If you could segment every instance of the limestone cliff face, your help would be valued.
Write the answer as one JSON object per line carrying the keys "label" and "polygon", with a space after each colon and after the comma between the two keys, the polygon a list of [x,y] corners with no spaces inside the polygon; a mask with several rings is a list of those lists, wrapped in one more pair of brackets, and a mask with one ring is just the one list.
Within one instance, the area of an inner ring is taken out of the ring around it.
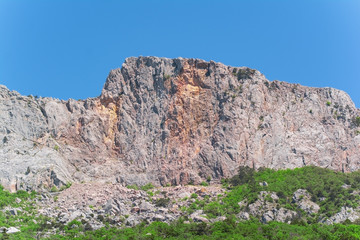
{"label": "limestone cliff face", "polygon": [[198,183],[209,177],[217,179],[234,175],[241,164],[253,167],[290,168],[313,165],[344,171],[354,171],[360,168],[360,133],[360,113],[346,93],[332,88],[313,88],[276,81],[270,82],[260,72],[244,67],[231,67],[218,63],[192,59],[171,59],[152,57],[127,58],[121,69],[111,70],[100,97],[81,101],[70,100],[64,101],[48,98],[25,97],[0,87],[0,183],[13,190],[60,186],[69,181],[89,181],[145,184],[151,182],[158,184],[183,184],[191,182]]}

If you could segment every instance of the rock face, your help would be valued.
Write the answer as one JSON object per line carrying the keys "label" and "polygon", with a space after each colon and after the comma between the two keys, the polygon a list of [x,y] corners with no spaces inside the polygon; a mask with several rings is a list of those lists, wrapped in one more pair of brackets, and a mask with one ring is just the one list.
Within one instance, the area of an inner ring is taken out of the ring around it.
{"label": "rock face", "polygon": [[[140,190],[129,189],[118,184],[109,184],[85,183],[83,184],[75,184],[70,188],[60,192],[55,201],[53,197],[45,195],[38,203],[40,207],[39,213],[46,216],[57,219],[61,223],[66,224],[75,219],[81,220],[82,219],[86,220],[94,230],[103,226],[104,219],[108,217],[108,222],[119,227],[124,226],[133,226],[140,223],[145,220],[148,222],[161,221],[169,223],[188,214],[180,209],[188,207],[195,202],[195,198],[181,197],[185,195],[196,195],[196,200],[201,200],[215,198],[220,194],[224,194],[225,190],[218,186],[200,187],[202,186],[188,186],[162,187],[151,190],[147,192]],[[196,222],[210,222],[204,215],[201,209],[188,216]],[[216,218],[211,220],[218,221]],[[152,192],[151,196],[148,192]]]}
{"label": "rock face", "polygon": [[157,185],[173,184],[198,183],[210,177],[214,180],[234,175],[241,164],[253,167],[291,168],[313,165],[344,171],[353,171],[359,169],[360,161],[359,111],[345,92],[330,88],[313,88],[276,81],[270,82],[258,71],[244,67],[232,67],[217,63],[194,59],[171,59],[152,57],[127,58],[121,69],[111,70],[100,97],[78,101],[74,100],[62,101],[50,98],[26,97],[0,86],[0,183],[10,190],[49,188],[54,185],[59,187],[69,181],[73,182],[92,181],[142,185],[151,182]]}
{"label": "rock face", "polygon": [[308,191],[303,189],[298,189],[293,195],[293,203],[294,203],[302,210],[306,213],[309,214],[316,214],[320,210],[320,206],[317,204],[311,201],[311,197],[310,193],[306,192]]}
{"label": "rock face", "polygon": [[[250,219],[250,215],[254,217],[258,217],[262,223],[267,223],[271,221],[285,222],[290,223],[298,214],[294,211],[281,207],[278,203],[279,197],[273,192],[261,191],[259,195],[257,200],[253,203],[249,204],[246,211],[241,211],[237,216],[239,219],[248,220]],[[247,204],[246,200],[240,202],[239,205],[243,210]]]}
{"label": "rock face", "polygon": [[351,222],[355,222],[358,218],[359,220],[360,214],[359,209],[355,209],[358,211],[353,211],[355,210],[351,207],[342,207],[340,212],[337,213],[331,217],[321,222],[324,222],[326,224],[331,225],[329,224],[341,223],[347,220],[348,220]]}

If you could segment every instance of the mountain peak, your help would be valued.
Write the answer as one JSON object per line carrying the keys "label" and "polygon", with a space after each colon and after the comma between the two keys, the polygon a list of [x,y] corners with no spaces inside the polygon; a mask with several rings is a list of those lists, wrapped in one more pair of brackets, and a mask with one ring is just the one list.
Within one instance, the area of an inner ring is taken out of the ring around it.
{"label": "mountain peak", "polygon": [[126,59],[121,68],[112,70],[107,79],[100,97],[77,101],[73,100],[61,101],[55,99],[26,97],[16,94],[0,93],[1,126],[0,137],[1,141],[0,164],[0,182],[9,189],[35,189],[53,185],[60,186],[68,181],[74,182],[93,181],[143,185],[151,182],[156,185],[198,183],[210,177],[216,181],[235,174],[239,166],[264,167],[277,169],[292,168],[313,165],[340,171],[353,171],[359,169],[360,120],[359,111],[345,92],[331,88],[313,88],[277,81],[269,81],[259,71],[245,67],[233,67],[212,61],[208,62],[200,59],[144,57],[131,57]]}

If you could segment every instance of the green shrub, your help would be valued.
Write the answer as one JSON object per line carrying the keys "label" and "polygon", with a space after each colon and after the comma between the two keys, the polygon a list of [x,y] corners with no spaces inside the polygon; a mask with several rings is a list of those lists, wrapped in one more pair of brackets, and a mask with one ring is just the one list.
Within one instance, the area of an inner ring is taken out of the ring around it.
{"label": "green shrub", "polygon": [[254,169],[247,166],[241,166],[239,169],[238,174],[232,178],[230,179],[230,183],[234,186],[236,186],[248,183],[252,183],[255,181],[254,177],[255,171]]}
{"label": "green shrub", "polygon": [[131,185],[127,185],[126,187],[129,189],[139,190],[139,187],[135,184]]}
{"label": "green shrub", "polygon": [[199,197],[198,196],[196,193],[192,193],[191,196],[191,198],[195,199]]}
{"label": "green shrub", "polygon": [[168,198],[160,198],[155,200],[155,205],[158,207],[167,207],[168,203],[169,205],[170,199]]}
{"label": "green shrub", "polygon": [[256,70],[248,68],[244,68],[246,69],[239,69],[238,73],[237,71],[237,76],[238,80],[247,79],[251,78],[254,74],[255,74]]}
{"label": "green shrub", "polygon": [[62,191],[71,187],[72,183],[71,182],[67,182],[66,185],[62,185],[60,188],[60,191]]}
{"label": "green shrub", "polygon": [[209,186],[209,184],[208,183],[203,181],[203,182],[200,183],[201,186]]}
{"label": "green shrub", "polygon": [[154,188],[155,187],[151,184],[153,183],[149,183],[141,187],[141,190],[146,191],[147,191]]}
{"label": "green shrub", "polygon": [[359,127],[360,125],[360,117],[358,116],[354,118],[353,117],[353,121],[352,119],[354,125],[357,127]]}
{"label": "green shrub", "polygon": [[171,78],[171,75],[167,74],[164,74],[163,76],[165,80],[167,80]]}
{"label": "green shrub", "polygon": [[210,218],[214,218],[222,215],[224,211],[223,212],[223,207],[221,206],[219,202],[212,202],[210,203],[204,207],[204,213],[208,215]]}

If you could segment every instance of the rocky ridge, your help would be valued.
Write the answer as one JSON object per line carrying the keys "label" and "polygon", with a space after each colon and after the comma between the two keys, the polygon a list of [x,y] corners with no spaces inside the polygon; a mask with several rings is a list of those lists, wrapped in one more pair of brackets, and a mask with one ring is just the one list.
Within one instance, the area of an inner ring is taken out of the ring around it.
{"label": "rocky ridge", "polygon": [[[135,226],[143,222],[150,223],[156,221],[171,223],[183,218],[186,222],[211,223],[219,221],[224,221],[227,217],[223,215],[215,217],[211,215],[205,206],[218,201],[221,205],[227,193],[226,189],[220,185],[202,186],[189,186],[163,187],[155,188],[147,191],[130,189],[117,184],[106,184],[86,183],[84,184],[75,184],[70,188],[51,195],[45,194],[37,201],[38,213],[56,221],[48,225],[59,223],[65,225],[75,220],[88,224],[88,229],[99,229],[107,223],[120,228]],[[305,189],[299,189],[293,193],[292,203],[297,207],[295,212],[280,202],[276,192],[261,191],[255,202],[251,203],[246,198],[238,203],[240,210],[235,216],[238,221],[246,221],[256,217],[262,223],[266,224],[272,221],[282,222],[290,224],[299,220],[305,221],[310,218],[314,218],[320,209],[319,205],[310,199],[310,194]],[[360,216],[360,207],[355,208],[343,206],[340,211],[329,217],[320,214],[315,221],[327,225],[349,221],[358,224]],[[16,211],[22,211],[22,209],[4,209],[15,216]]]}
{"label": "rocky ridge", "polygon": [[198,183],[210,177],[215,181],[235,174],[239,166],[264,167],[279,169],[313,165],[340,171],[353,171],[359,169],[360,117],[359,111],[345,92],[331,88],[313,88],[277,81],[269,81],[258,71],[244,67],[232,67],[196,59],[144,57],[127,58],[121,69],[111,70],[100,97],[77,101],[72,99],[66,101],[49,98],[38,98],[31,96],[23,96],[1,85],[0,92],[0,184],[11,190],[50,189],[53,185],[59,188],[69,182],[90,182],[118,184],[124,186],[130,184],[144,185],[151,182],[156,185]]}
{"label": "rocky ridge", "polygon": [[201,210],[190,214],[186,210],[191,204],[197,200],[206,200],[216,199],[219,194],[224,194],[225,190],[219,186],[210,186],[206,187],[198,186],[190,186],[164,187],[153,189],[148,191],[129,189],[118,184],[104,184],[89,183],[87,184],[75,184],[70,188],[55,194],[57,197],[45,194],[38,203],[39,209],[38,213],[54,219],[61,224],[67,224],[74,220],[84,220],[90,224],[92,229],[97,229],[103,227],[106,222],[118,227],[134,226],[144,221],[150,223],[154,221],[160,221],[169,223],[185,216],[197,222],[202,222],[217,221],[217,219],[209,220]]}

